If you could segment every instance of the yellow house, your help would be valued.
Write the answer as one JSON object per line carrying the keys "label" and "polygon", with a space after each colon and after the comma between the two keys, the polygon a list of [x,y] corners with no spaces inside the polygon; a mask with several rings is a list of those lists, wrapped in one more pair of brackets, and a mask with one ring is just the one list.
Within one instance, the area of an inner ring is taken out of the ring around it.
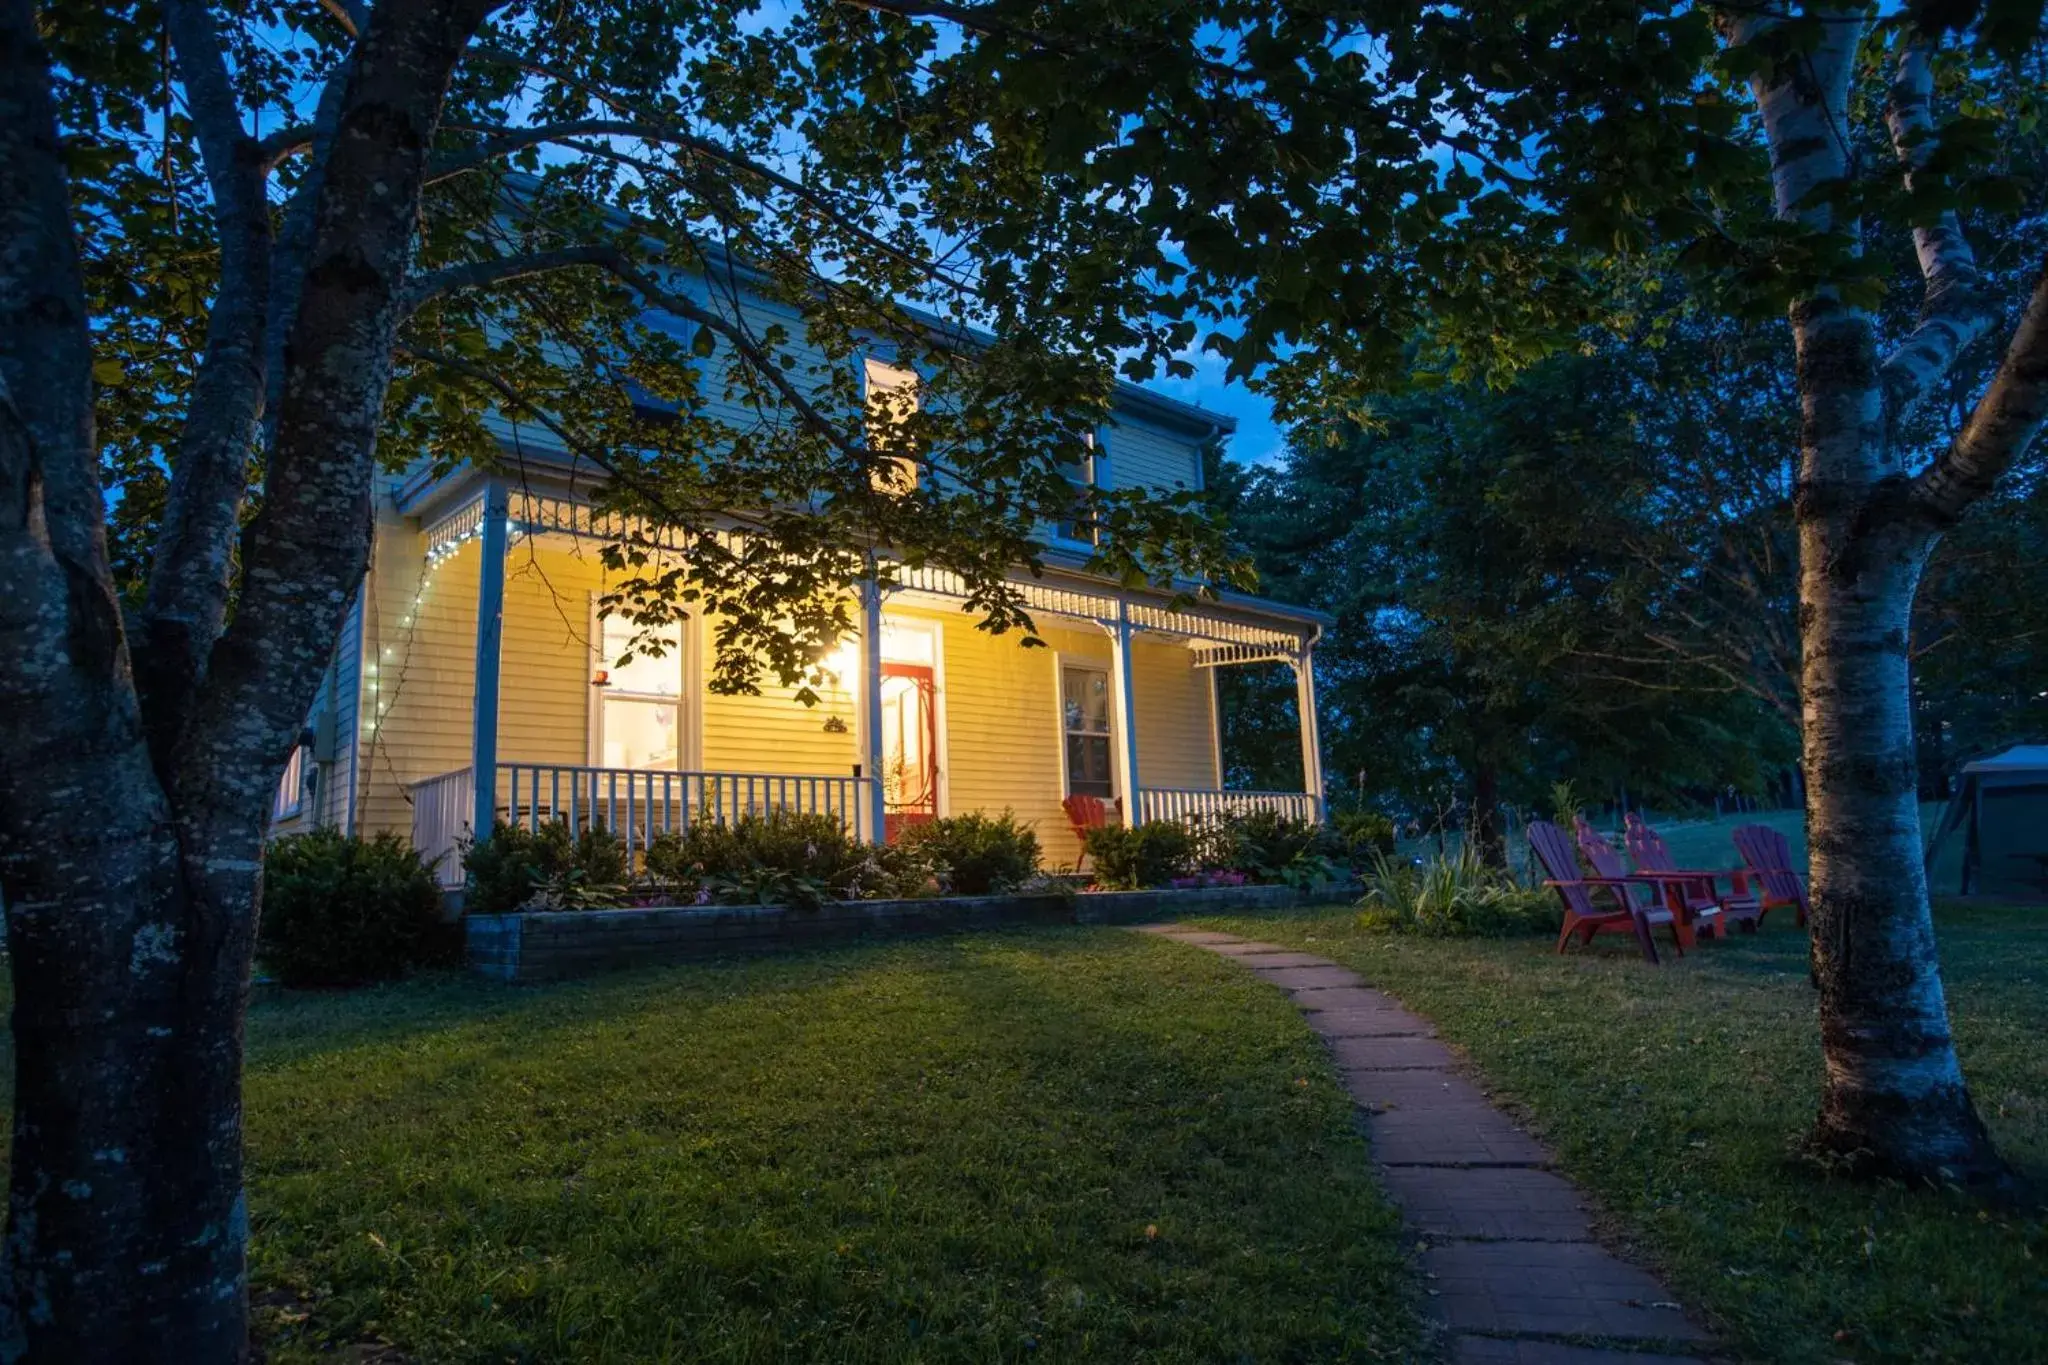
{"label": "yellow house", "polygon": [[[320,825],[407,833],[451,886],[461,882],[457,842],[495,818],[600,820],[635,846],[691,820],[786,808],[830,812],[864,840],[886,839],[905,822],[970,811],[1009,809],[1035,826],[1050,864],[1072,865],[1080,855],[1067,798],[1097,797],[1107,817],[1131,822],[1262,805],[1313,819],[1322,809],[1311,653],[1324,619],[1308,611],[1235,595],[1193,606],[1086,574],[1090,547],[1051,527],[1043,578],[1017,575],[1045,649],[976,629],[960,584],[943,571],[906,571],[899,587],[863,593],[860,631],[818,705],[801,704],[785,688],[747,697],[712,694],[704,685],[706,638],[716,626],[697,617],[675,631],[667,654],[612,668],[634,628],[596,613],[607,579],[597,550],[612,529],[586,499],[597,473],[568,454],[525,444],[517,482],[465,467],[440,476],[420,467],[378,489],[372,561],[278,802],[276,833]],[[1270,661],[1291,663],[1298,675],[1305,779],[1301,792],[1224,791],[1214,681],[1217,667]],[[1202,445],[1229,428],[1226,418],[1126,385],[1089,475],[1106,486],[1199,487]]]}

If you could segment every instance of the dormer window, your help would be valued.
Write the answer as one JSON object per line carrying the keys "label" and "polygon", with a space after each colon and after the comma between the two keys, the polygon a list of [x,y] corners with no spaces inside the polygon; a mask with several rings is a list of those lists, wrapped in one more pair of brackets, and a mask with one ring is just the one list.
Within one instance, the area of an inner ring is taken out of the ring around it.
{"label": "dormer window", "polygon": [[[865,419],[868,448],[884,452],[903,444],[902,426],[921,408],[921,386],[919,376],[911,369],[870,358],[865,361]],[[908,457],[898,456],[876,464],[870,475],[871,486],[880,493],[903,494],[917,487],[919,465]]]}

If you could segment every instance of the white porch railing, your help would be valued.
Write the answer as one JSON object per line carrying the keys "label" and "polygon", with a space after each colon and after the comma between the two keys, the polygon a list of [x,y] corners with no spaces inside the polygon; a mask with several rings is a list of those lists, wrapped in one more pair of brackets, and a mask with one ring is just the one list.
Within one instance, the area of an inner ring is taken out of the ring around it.
{"label": "white porch railing", "polygon": [[[874,779],[820,774],[773,774],[621,769],[532,763],[497,764],[493,808],[498,818],[533,829],[559,816],[576,830],[597,822],[624,840],[629,858],[637,858],[658,835],[679,832],[701,818],[721,822],[781,810],[832,816],[854,837],[862,837],[863,788]],[[461,769],[412,785],[414,845],[428,861],[441,857],[436,873],[444,886],[462,885],[459,842],[468,836],[474,800],[470,769]]]}
{"label": "white porch railing", "polygon": [[459,887],[465,881],[458,842],[467,835],[472,816],[474,791],[471,769],[465,767],[411,784],[407,790],[412,803],[412,842],[417,852],[434,870],[436,878],[445,887]]}
{"label": "white porch railing", "polygon": [[1317,798],[1307,792],[1281,792],[1148,788],[1140,787],[1137,818],[1142,822],[1161,820],[1200,821],[1258,810],[1271,810],[1294,820],[1315,821],[1320,818]]}

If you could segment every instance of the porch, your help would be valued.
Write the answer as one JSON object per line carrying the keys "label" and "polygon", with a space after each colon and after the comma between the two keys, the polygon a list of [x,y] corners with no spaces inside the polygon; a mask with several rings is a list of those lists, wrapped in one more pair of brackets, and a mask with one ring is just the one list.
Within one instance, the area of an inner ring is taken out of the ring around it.
{"label": "porch", "polygon": [[[859,630],[833,668],[840,681],[809,707],[774,689],[755,699],[712,695],[703,684],[704,622],[679,630],[667,663],[608,667],[617,643],[592,606],[604,583],[588,547],[618,529],[574,497],[463,476],[394,500],[379,532],[379,622],[366,632],[365,781],[392,792],[364,823],[405,826],[447,885],[461,884],[460,842],[504,819],[532,827],[556,817],[613,828],[634,851],[693,822],[788,810],[829,815],[860,840],[882,841],[905,823],[972,810],[1012,810],[1037,828],[1051,864],[1072,864],[1079,847],[1061,805],[1072,794],[1099,796],[1128,824],[1266,808],[1301,820],[1320,817],[1322,785],[1311,660],[1320,625],[1311,615],[1241,598],[1195,604],[1120,589],[1069,570],[1017,582],[1048,649],[1025,649],[965,622],[966,586],[945,571],[905,568],[859,585]],[[1269,662],[1291,665],[1297,679],[1304,781],[1300,791],[1250,792],[1223,788],[1212,682],[1215,668]]]}

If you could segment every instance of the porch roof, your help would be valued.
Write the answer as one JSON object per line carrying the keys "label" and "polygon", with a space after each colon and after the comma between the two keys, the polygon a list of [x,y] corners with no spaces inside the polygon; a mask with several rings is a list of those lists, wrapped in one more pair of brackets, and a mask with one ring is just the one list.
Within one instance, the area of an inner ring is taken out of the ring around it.
{"label": "porch roof", "polygon": [[[1016,569],[1010,579],[1031,612],[1109,625],[1124,620],[1135,629],[1186,641],[1202,666],[1293,659],[1303,654],[1335,619],[1314,609],[1184,581],[1171,588],[1130,588],[1086,570],[1084,555],[1047,546],[1040,555],[1045,572],[1038,577]],[[586,461],[563,460],[524,467],[519,485],[508,491],[509,521],[521,533],[607,538],[634,533],[633,519],[593,507],[587,495],[596,482]],[[481,532],[485,479],[478,470],[466,466],[438,478],[423,471],[396,483],[390,490],[399,511],[422,517],[429,560],[447,556]],[[957,603],[968,599],[965,582],[949,570],[900,568],[892,595]],[[685,532],[661,532],[660,541],[679,552],[686,547]]]}

